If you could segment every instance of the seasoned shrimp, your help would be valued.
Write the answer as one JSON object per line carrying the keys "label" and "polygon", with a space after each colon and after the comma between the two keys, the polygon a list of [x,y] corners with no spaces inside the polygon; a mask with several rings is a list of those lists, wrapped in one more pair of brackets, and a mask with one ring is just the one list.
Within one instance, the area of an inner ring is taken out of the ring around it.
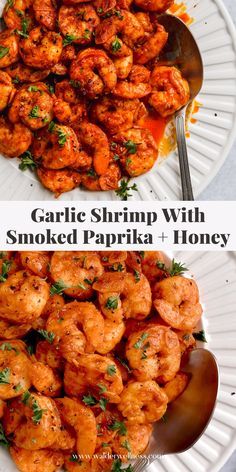
{"label": "seasoned shrimp", "polygon": [[25,16],[33,2],[32,0],[15,0],[11,2],[7,2],[3,12],[4,23],[5,22],[8,28],[12,30],[17,29],[21,30],[22,18],[22,17],[26,17]]}
{"label": "seasoned shrimp", "polygon": [[[44,168],[58,170],[72,165],[80,160],[80,149],[77,137],[73,129],[68,126],[61,125],[57,125],[52,121],[48,128],[40,130],[35,134],[32,149],[33,154],[36,160],[40,159]],[[84,158],[82,154],[82,163]]]}
{"label": "seasoned shrimp", "polygon": [[139,382],[131,382],[126,386],[121,394],[121,400],[118,405],[118,409],[126,419],[127,418],[130,424],[143,424],[150,423],[160,420],[165,413],[167,408],[168,398],[164,390],[158,386],[158,385],[155,381],[149,380],[151,381]]}
{"label": "seasoned shrimp", "polygon": [[10,342],[0,342],[0,371],[2,380],[0,386],[0,398],[3,400],[11,399],[20,395],[26,390],[30,387],[31,383],[30,370],[30,362],[26,354],[25,344],[21,341],[14,340]]}
{"label": "seasoned shrimp", "polygon": [[15,89],[13,84],[11,78],[6,72],[0,71],[0,112],[2,111],[11,103],[15,93]]}
{"label": "seasoned shrimp", "polygon": [[64,293],[68,295],[82,300],[90,298],[93,293],[92,285],[95,278],[99,277],[103,274],[104,270],[99,257],[95,252],[75,251],[66,252],[60,251],[55,251],[51,260],[51,275],[54,281],[57,282],[62,281],[64,285]]}
{"label": "seasoned shrimp", "polygon": [[119,321],[119,322],[107,319],[106,318],[104,325],[104,337],[102,342],[100,346],[96,349],[98,353],[102,354],[106,354],[110,352],[121,340],[124,334],[125,330],[125,325],[123,321]]}
{"label": "seasoned shrimp", "polygon": [[19,38],[14,32],[7,30],[3,30],[5,31],[0,32],[0,68],[4,68],[10,66],[10,65],[15,63],[19,58]]}
{"label": "seasoned shrimp", "polygon": [[16,94],[10,108],[8,116],[9,116],[9,120],[13,123],[16,123],[21,121],[32,130],[36,130],[44,127],[52,120],[53,114],[53,100],[49,93],[46,85],[42,82],[38,82],[33,85],[26,85],[21,88]]}
{"label": "seasoned shrimp", "polygon": [[96,422],[95,417],[91,409],[87,407],[77,400],[73,400],[69,398],[65,397],[56,400],[56,404],[61,416],[63,421],[73,427],[77,435],[77,453],[86,457],[92,456],[94,454],[96,446],[97,433]]}
{"label": "seasoned shrimp", "polygon": [[114,64],[103,50],[89,48],[79,53],[76,59],[71,63],[70,74],[72,80],[79,81],[80,85],[80,90],[91,99],[96,97],[104,93],[107,93],[115,87],[117,80],[117,76]]}
{"label": "seasoned shrimp", "polygon": [[60,395],[62,387],[62,382],[58,374],[53,371],[52,368],[40,362],[34,362],[31,366],[31,375],[32,383],[36,390],[42,394],[48,397],[55,397]]}
{"label": "seasoned shrimp", "polygon": [[154,288],[154,305],[160,316],[167,324],[176,329],[190,331],[195,328],[202,315],[202,308],[199,302],[199,293],[198,288],[194,280],[179,276],[172,276],[174,277],[169,277],[157,283]]}
{"label": "seasoned shrimp", "polygon": [[22,325],[12,324],[0,318],[0,339],[10,340],[20,338],[24,336],[32,327],[32,325],[30,324],[24,323],[20,324]]}
{"label": "seasoned shrimp", "polygon": [[119,455],[124,460],[125,457],[129,458],[130,454],[134,458],[144,453],[149,443],[150,438],[152,433],[152,429],[153,429],[151,424],[129,424],[128,422],[124,422],[127,430],[126,435],[117,435],[112,442],[112,448],[115,454]]}
{"label": "seasoned shrimp", "polygon": [[96,27],[100,21],[98,16],[95,10],[91,4],[80,3],[80,4],[73,6],[62,5],[59,11],[59,18],[58,18],[60,30],[65,37],[70,36],[68,37],[73,38],[73,42],[79,44],[86,45],[92,42],[93,37],[93,33]]}
{"label": "seasoned shrimp", "polygon": [[108,45],[110,49],[113,53],[122,48],[122,44],[117,36],[120,35],[123,41],[127,46],[132,48],[137,41],[143,36],[144,32],[142,26],[134,14],[130,12],[125,10],[121,10],[119,15],[114,15],[103,20],[96,28],[95,41],[97,45],[105,45],[106,49]]}
{"label": "seasoned shrimp", "polygon": [[7,280],[0,285],[0,316],[5,319],[19,324],[21,323],[32,322],[40,316],[49,297],[49,286],[47,282],[39,277],[28,273],[24,271],[21,271],[9,276]]}
{"label": "seasoned shrimp", "polygon": [[119,181],[121,177],[121,173],[120,169],[118,165],[114,163],[111,163],[108,168],[106,172],[104,174],[100,176],[99,180],[100,188],[105,191],[118,189],[119,187]]}
{"label": "seasoned shrimp", "polygon": [[87,117],[87,113],[85,105],[83,101],[81,100],[80,102],[75,105],[71,105],[65,101],[59,98],[54,100],[54,104],[53,109],[55,115],[59,122],[70,126],[74,128],[72,129],[77,129],[79,124],[83,120]]}
{"label": "seasoned shrimp", "polygon": [[60,370],[58,371],[62,370],[63,366],[63,360],[57,348],[58,347],[51,344],[46,341],[39,341],[36,347],[36,351],[35,355],[37,360],[47,365],[53,369]]}
{"label": "seasoned shrimp", "polygon": [[44,79],[49,75],[50,71],[49,69],[43,70],[36,70],[25,65],[24,63],[20,62],[16,62],[10,66],[5,69],[5,71],[9,74],[12,79],[14,83],[18,84],[19,83],[26,83],[24,82],[34,83],[40,81]]}
{"label": "seasoned shrimp", "polygon": [[50,262],[50,258],[51,258],[49,253],[45,251],[21,251],[19,253],[21,264],[23,268],[28,270],[34,274],[39,276],[39,277],[43,278],[47,276]]}
{"label": "seasoned shrimp", "polygon": [[113,136],[113,142],[115,142],[117,146],[115,150],[116,154],[120,157],[120,161],[126,172],[132,177],[138,176],[149,171],[153,167],[158,155],[158,151],[156,143],[152,135],[148,129],[136,127],[117,134]]}
{"label": "seasoned shrimp", "polygon": [[121,322],[123,318],[123,312],[121,300],[119,295],[124,291],[125,281],[125,274],[119,273],[115,273],[106,272],[93,284],[93,288],[98,292],[98,299],[101,310],[104,316],[109,320],[116,322]]}
{"label": "seasoned shrimp", "polygon": [[136,332],[130,335],[126,347],[126,355],[134,374],[138,380],[143,381],[151,379],[154,379],[158,382],[164,383],[173,379],[180,368],[180,359],[181,361],[180,347],[177,335],[167,327],[159,325],[148,325],[144,329]]}
{"label": "seasoned shrimp", "polygon": [[131,70],[128,79],[123,81],[119,81],[113,91],[114,95],[127,99],[143,98],[145,96],[149,95],[151,91],[151,86],[149,83],[150,71],[143,66],[134,65]]}
{"label": "seasoned shrimp", "polygon": [[126,275],[124,288],[123,293],[123,298],[122,305],[125,318],[134,318],[140,320],[146,318],[150,314],[152,303],[152,298],[150,286],[148,281],[144,275],[136,271],[134,275],[130,273]]}
{"label": "seasoned shrimp", "polygon": [[152,92],[149,98],[149,103],[161,116],[166,117],[173,114],[178,110],[188,103],[190,96],[190,92],[188,82],[182,77],[181,73],[177,68],[173,67],[160,66],[156,66],[153,71],[151,75],[151,80]]}
{"label": "seasoned shrimp", "polygon": [[145,64],[152,59],[156,58],[158,56],[165,45],[168,39],[168,34],[162,25],[156,25],[156,31],[143,37],[140,42],[136,44],[134,51],[134,59],[137,64]]}
{"label": "seasoned shrimp", "polygon": [[56,198],[60,196],[63,193],[68,192],[79,186],[81,182],[81,178],[79,174],[75,171],[67,169],[57,170],[46,169],[42,168],[37,169],[37,174],[41,182],[46,189],[48,189],[54,193]]}
{"label": "seasoned shrimp", "polygon": [[19,447],[14,446],[10,448],[10,453],[16,465],[20,472],[43,472],[45,469],[45,463],[47,468],[47,472],[56,472],[62,467],[64,462],[64,458],[62,453],[58,451],[54,451],[47,449],[41,449],[33,451],[24,449]]}
{"label": "seasoned shrimp", "polygon": [[20,123],[13,124],[11,123],[3,117],[0,117],[0,153],[8,157],[18,157],[22,154],[28,149],[31,144],[33,135],[31,131],[24,125]]}
{"label": "seasoned shrimp", "polygon": [[170,403],[174,401],[183,393],[187,386],[189,380],[188,375],[182,372],[179,372],[173,379],[166,383],[165,387],[164,385],[164,390],[168,398],[168,403]]}
{"label": "seasoned shrimp", "polygon": [[53,0],[34,0],[32,4],[36,20],[44,27],[50,30],[55,30],[56,26],[57,13],[56,10]]}
{"label": "seasoned shrimp", "polygon": [[[86,341],[90,349],[98,349],[102,344],[104,336],[104,320],[100,312],[96,308],[94,304],[89,302],[79,302],[75,301],[64,305],[64,306],[61,310],[53,312],[49,317],[46,324],[47,330],[54,333],[57,337],[56,341],[60,338],[60,346],[62,353],[67,359],[68,361],[72,362],[76,355],[85,352]],[[79,330],[77,326],[82,327],[84,334]]]}
{"label": "seasoned shrimp", "polygon": [[164,12],[170,8],[174,2],[174,0],[135,0],[135,4],[140,8],[144,10],[156,12],[160,13]]}
{"label": "seasoned shrimp", "polygon": [[28,37],[21,40],[19,47],[21,56],[26,65],[38,69],[44,69],[53,67],[54,65],[58,63],[62,52],[62,38],[59,33],[53,32],[48,32],[44,31],[39,26],[31,30]]}
{"label": "seasoned shrimp", "polygon": [[120,41],[118,42],[122,45],[121,46],[116,52],[112,52],[110,51],[112,48],[112,44],[114,44],[114,41],[119,41],[115,38],[113,42],[111,44],[109,41],[109,45],[106,49],[106,45],[104,43],[103,47],[110,52],[113,56],[113,62],[115,66],[117,77],[120,79],[126,79],[130,72],[132,68],[133,64],[133,52],[131,48],[130,48]]}
{"label": "seasoned shrimp", "polygon": [[133,127],[134,124],[137,124],[140,119],[146,115],[146,111],[144,106],[140,102],[138,99],[132,100],[128,100],[109,97],[103,97],[92,106],[92,116],[94,120],[102,124],[105,128],[110,134],[114,134],[118,132],[127,130]]}
{"label": "seasoned shrimp", "polygon": [[146,251],[142,253],[141,261],[142,271],[147,278],[151,284],[166,277],[165,266],[165,259],[163,255],[160,251]]}
{"label": "seasoned shrimp", "polygon": [[73,396],[81,395],[87,392],[90,388],[100,395],[101,392],[101,385],[104,387],[103,397],[107,399],[112,403],[119,403],[120,399],[120,395],[123,389],[123,384],[120,370],[115,362],[109,358],[98,354],[88,354],[79,356],[77,360],[73,364],[67,363],[65,368],[64,379],[65,390],[68,395]]}
{"label": "seasoned shrimp", "polygon": [[77,134],[79,138],[79,140],[88,152],[92,154],[93,162],[93,166],[97,175],[101,175],[105,173],[108,169],[110,157],[109,143],[106,134],[97,126],[91,123],[84,122],[80,124],[77,130]]}

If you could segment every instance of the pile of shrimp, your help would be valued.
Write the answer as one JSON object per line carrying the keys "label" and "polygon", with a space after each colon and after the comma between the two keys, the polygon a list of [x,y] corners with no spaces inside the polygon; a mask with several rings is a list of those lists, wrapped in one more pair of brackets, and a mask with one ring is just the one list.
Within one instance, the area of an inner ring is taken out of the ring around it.
{"label": "pile of shrimp", "polygon": [[[10,454],[20,472],[57,472],[63,465],[67,472],[100,472],[119,471],[122,464],[144,453],[148,446],[154,423],[163,419],[169,404],[182,394],[188,383],[188,375],[181,371],[187,351],[195,346],[194,330],[201,317],[202,311],[197,284],[193,279],[184,277],[181,265],[176,264],[181,270],[170,270],[166,264],[163,254],[159,252],[93,252],[74,251],[70,252],[1,252],[0,260],[0,443],[9,447]],[[127,470],[133,471],[130,464]]]}
{"label": "pile of shrimp", "polygon": [[22,161],[20,168],[36,169],[37,175],[43,186],[57,196],[80,186],[93,191],[117,190],[122,177],[126,179],[133,178],[149,171],[153,166],[158,156],[158,146],[151,132],[145,124],[150,113],[167,120],[189,101],[189,86],[177,68],[165,65],[158,59],[168,39],[168,34],[158,22],[158,15],[174,4],[173,0],[8,0],[3,12],[5,28],[0,35],[0,153],[10,158],[19,157]]}

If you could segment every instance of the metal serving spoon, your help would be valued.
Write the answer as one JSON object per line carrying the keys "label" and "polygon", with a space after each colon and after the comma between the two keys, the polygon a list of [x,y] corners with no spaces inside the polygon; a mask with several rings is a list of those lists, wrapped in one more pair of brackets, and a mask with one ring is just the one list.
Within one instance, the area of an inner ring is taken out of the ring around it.
{"label": "metal serving spoon", "polygon": [[219,384],[219,375],[217,363],[215,358],[208,350],[202,349],[195,349],[189,353],[186,365],[182,370],[188,374],[190,378],[188,386],[181,396],[168,406],[166,421],[160,421],[156,423],[154,429],[150,444],[148,448],[145,452],[147,458],[137,460],[133,467],[134,472],[143,472],[154,460],[153,456],[161,456],[169,454],[174,454],[183,452],[192,447],[204,432],[213,414],[215,408]]}
{"label": "metal serving spoon", "polygon": [[188,81],[190,88],[190,98],[189,103],[175,114],[176,131],[180,168],[183,200],[194,200],[191,181],[186,143],[185,128],[185,118],[187,106],[198,94],[202,88],[203,80],[203,64],[200,52],[197,44],[191,32],[184,22],[175,16],[167,14],[158,15],[158,23],[164,26],[169,35],[168,41],[159,58],[161,64],[175,66],[179,68],[184,78]]}

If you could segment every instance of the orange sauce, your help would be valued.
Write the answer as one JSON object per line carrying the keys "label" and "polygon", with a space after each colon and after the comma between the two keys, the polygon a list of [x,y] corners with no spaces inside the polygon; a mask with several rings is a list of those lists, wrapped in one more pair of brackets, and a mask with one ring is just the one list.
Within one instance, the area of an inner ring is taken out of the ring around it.
{"label": "orange sauce", "polygon": [[[201,105],[199,102],[195,101],[194,102],[194,103],[192,111],[192,115],[196,114],[199,110]],[[192,116],[190,120],[193,124],[197,123],[197,119]]]}
{"label": "orange sauce", "polygon": [[168,122],[168,118],[164,118],[153,112],[149,112],[149,114],[143,120],[141,124],[142,127],[149,129],[149,130],[152,134],[158,146],[161,141],[164,135],[165,129]]}
{"label": "orange sauce", "polygon": [[193,17],[192,19],[188,13],[187,14],[187,9],[186,5],[182,2],[180,3],[176,3],[170,7],[169,12],[174,15],[175,15],[181,19],[184,23],[189,25],[190,24],[193,22]]}

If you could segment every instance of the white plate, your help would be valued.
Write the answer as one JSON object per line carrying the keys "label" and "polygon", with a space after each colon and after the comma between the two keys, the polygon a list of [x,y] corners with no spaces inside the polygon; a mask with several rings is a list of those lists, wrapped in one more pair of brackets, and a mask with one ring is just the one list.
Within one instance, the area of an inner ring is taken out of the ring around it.
{"label": "white plate", "polygon": [[[210,182],[219,170],[227,156],[232,145],[236,132],[236,33],[230,17],[221,0],[185,0],[189,13],[196,21],[190,26],[202,52],[205,69],[205,82],[198,101],[203,105],[197,115],[197,123],[190,125],[191,136],[188,140],[188,146],[194,193],[196,197]],[[168,199],[177,200],[181,199],[181,192],[178,160],[176,154],[172,153],[161,165],[157,163],[153,170],[147,174],[135,179],[138,185],[138,192],[134,192],[133,199],[140,200],[163,200]],[[28,171],[24,173],[18,170],[19,161],[0,157],[0,200],[53,200],[54,196],[49,191],[45,190],[32,173]],[[113,200],[117,199],[114,192],[91,192],[77,189],[61,196],[62,200]],[[6,0],[0,0],[0,6],[4,4]]]}
{"label": "white plate", "polygon": [[[195,252],[182,252],[175,254],[175,259],[185,263],[190,269],[190,274],[196,278],[200,291],[200,296],[204,311],[203,323],[208,343],[206,347],[215,354],[218,361],[221,381],[217,406],[213,418],[201,439],[188,451],[179,455],[166,456],[149,467],[147,472],[218,472],[230,456],[236,446],[236,395],[231,396],[231,392],[236,392],[236,319],[235,315],[236,303],[236,254],[232,252],[219,253]],[[0,472],[17,472],[15,467],[6,450],[0,449]]]}

